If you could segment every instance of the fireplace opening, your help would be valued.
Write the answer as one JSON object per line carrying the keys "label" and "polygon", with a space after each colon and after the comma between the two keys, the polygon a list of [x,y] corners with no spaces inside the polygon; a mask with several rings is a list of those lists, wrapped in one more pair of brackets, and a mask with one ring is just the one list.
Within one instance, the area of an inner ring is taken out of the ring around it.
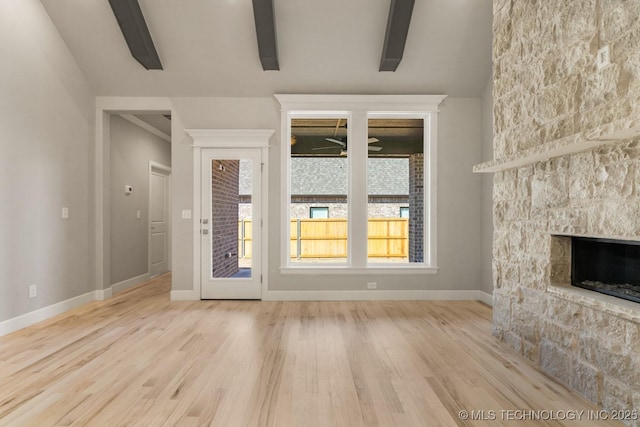
{"label": "fireplace opening", "polygon": [[594,238],[572,237],[571,248],[571,281],[572,285],[640,303],[640,241],[630,241]]}

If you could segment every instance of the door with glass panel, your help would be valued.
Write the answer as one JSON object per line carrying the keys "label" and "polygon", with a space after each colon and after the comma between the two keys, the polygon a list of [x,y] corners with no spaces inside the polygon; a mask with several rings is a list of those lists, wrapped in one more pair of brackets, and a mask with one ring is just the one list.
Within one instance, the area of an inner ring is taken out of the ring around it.
{"label": "door with glass panel", "polygon": [[201,178],[201,299],[261,299],[261,194],[260,190],[261,170],[261,149],[207,149],[202,151]]}

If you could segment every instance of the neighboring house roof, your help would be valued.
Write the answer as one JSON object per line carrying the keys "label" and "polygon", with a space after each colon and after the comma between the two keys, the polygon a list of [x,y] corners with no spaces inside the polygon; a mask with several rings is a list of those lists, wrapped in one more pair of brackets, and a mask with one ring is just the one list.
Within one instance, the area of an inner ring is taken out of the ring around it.
{"label": "neighboring house roof", "polygon": [[[347,177],[347,157],[292,157],[291,162],[291,195],[346,195],[348,182]],[[368,195],[409,195],[409,171],[408,158],[368,158]],[[240,194],[245,195],[250,194],[250,178],[248,162],[241,162],[240,169]]]}

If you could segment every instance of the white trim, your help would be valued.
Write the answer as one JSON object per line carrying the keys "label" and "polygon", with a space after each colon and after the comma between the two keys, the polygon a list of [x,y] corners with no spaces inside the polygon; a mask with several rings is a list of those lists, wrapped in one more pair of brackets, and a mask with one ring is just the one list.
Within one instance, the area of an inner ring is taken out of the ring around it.
{"label": "white trim", "polygon": [[606,132],[596,136],[599,132],[593,132],[586,135],[582,133],[576,134],[557,140],[553,140],[542,145],[537,145],[518,154],[495,159],[473,166],[473,173],[492,173],[520,167],[554,158],[582,152],[619,141],[633,138],[637,138],[640,134],[640,124],[630,128],[622,129],[612,132]]}
{"label": "white trim", "polygon": [[151,279],[150,273],[146,273],[111,285],[112,293],[117,293],[125,290],[141,283],[143,283]]}
{"label": "white trim", "polygon": [[322,110],[326,111],[347,110],[357,110],[403,112],[414,113],[418,111],[427,112],[438,112],[438,106],[447,95],[322,95],[300,94],[275,94],[274,96],[280,104],[283,112],[295,110],[304,111]]}
{"label": "white trim", "polygon": [[423,119],[424,130],[425,152],[423,158],[423,196],[425,203],[428,199],[428,208],[424,209],[423,226],[424,251],[423,256],[424,262],[431,266],[437,266],[437,195],[437,118],[434,112]]}
{"label": "white trim", "polygon": [[261,263],[259,267],[262,275],[261,295],[265,295],[268,288],[268,177],[269,139],[275,134],[275,130],[269,129],[185,129],[185,131],[193,140],[193,210],[192,214],[193,228],[193,291],[179,291],[174,295],[172,290],[171,300],[199,300],[202,294],[201,265],[202,250],[201,243],[201,223],[202,215],[201,211],[202,179],[202,150],[206,148],[253,149],[260,148],[260,161],[262,165],[261,183],[262,201],[262,221],[264,225],[261,230]]}
{"label": "white trim", "polygon": [[109,287],[108,288],[100,290],[95,290],[96,296],[96,300],[101,301],[103,301],[111,298],[113,293],[112,289],[113,288]]}
{"label": "white trim", "polygon": [[[170,301],[195,301],[200,300],[200,290],[172,290],[170,293]],[[199,289],[199,284],[198,287]]]}
{"label": "white trim", "polygon": [[93,250],[95,270],[94,283],[95,288],[99,290],[104,288],[110,281],[110,222],[109,209],[110,203],[109,199],[110,165],[110,115],[98,106],[98,102],[96,99],[96,113],[94,159],[94,217],[95,245]]}
{"label": "white trim", "polygon": [[261,148],[269,146],[269,140],[274,134],[276,130],[266,129],[185,129],[186,133],[193,139],[193,147],[223,148]]}
{"label": "white trim", "polygon": [[[199,300],[201,297],[201,270],[200,266],[201,262],[201,211],[201,180],[202,168],[201,163],[202,151],[201,147],[194,146],[193,157],[194,162],[193,165],[193,192],[192,230],[193,234],[193,291],[188,291],[194,293],[195,297],[185,297],[181,296],[186,291],[175,291],[180,293],[176,295],[175,300]],[[171,300],[174,300],[174,295],[172,290],[171,296]]]}
{"label": "white trim", "polygon": [[166,175],[170,175],[172,171],[171,167],[151,160],[149,160],[149,170],[150,172],[154,170],[155,170]]}
{"label": "white trim", "polygon": [[92,291],[36,310],[4,321],[0,323],[0,336],[6,335],[18,330],[48,319],[83,305],[100,299],[97,291]]}
{"label": "white trim", "polygon": [[[347,263],[349,267],[359,269],[366,269],[367,265],[368,205],[368,145],[367,141],[368,135],[368,119],[366,111],[357,110],[349,114],[347,134],[347,141],[354,141],[349,144],[347,158],[348,165],[347,170],[348,187],[347,202]],[[291,267],[291,258],[288,259]]]}
{"label": "white trim", "polygon": [[267,226],[262,226],[261,240],[262,238],[261,249],[261,263],[262,285],[261,295],[265,295],[268,291],[269,266],[269,236],[268,229],[269,219],[268,215],[269,209],[269,160],[269,147],[262,147],[261,152],[261,160],[262,164],[260,182],[261,180],[261,204],[262,208],[261,215],[262,222]]}
{"label": "white trim", "polygon": [[493,295],[483,291],[475,291],[478,293],[477,298],[477,300],[486,304],[492,307],[493,307]]}
{"label": "white trim", "polygon": [[109,286],[110,280],[110,178],[110,114],[147,113],[172,113],[172,107],[169,97],[99,97],[95,100],[96,110],[94,156],[94,199],[95,221],[93,225],[95,232],[95,245],[93,251],[95,270],[94,285],[96,290],[104,291],[104,295],[111,293]]}
{"label": "white trim", "polygon": [[479,291],[475,290],[400,290],[396,291],[386,290],[353,290],[351,291],[269,291],[263,298],[263,300],[274,301],[351,301],[410,300],[469,300],[473,301],[480,300]]}
{"label": "white trim", "polygon": [[291,118],[291,111],[283,111],[281,115],[281,144],[286,144],[288,147],[281,147],[280,154],[280,193],[281,199],[280,203],[281,207],[280,222],[281,237],[280,246],[281,251],[278,263],[282,266],[286,266],[290,255],[290,240],[291,236],[290,223],[291,202],[290,191],[290,181],[291,169],[290,154],[291,128],[289,125]]}
{"label": "white trim", "polygon": [[424,226],[423,243],[424,251],[422,263],[416,263],[416,267],[398,266],[391,270],[395,274],[406,267],[410,273],[437,273],[437,117],[438,107],[447,95],[288,95],[274,94],[281,106],[281,208],[286,214],[281,217],[281,251],[279,263],[283,274],[323,274],[333,269],[328,264],[316,265],[314,270],[299,273],[290,260],[290,178],[291,173],[290,160],[291,119],[299,117],[347,117],[350,121],[348,131],[348,139],[357,141],[352,147],[354,151],[348,158],[349,165],[348,230],[348,250],[347,269],[343,268],[339,274],[367,274],[380,272],[376,266],[366,265],[366,223],[360,221],[367,216],[363,209],[366,205],[366,184],[367,168],[366,144],[359,144],[358,141],[366,141],[367,118],[421,118],[424,124],[424,148],[423,201],[425,205],[423,222]]}
{"label": "white trim", "polygon": [[108,111],[115,114],[130,113],[170,113],[172,109],[172,105],[169,97],[129,97],[107,96],[98,96],[96,99],[96,105],[99,110]]}
{"label": "white trim", "polygon": [[171,143],[171,137],[167,134],[154,127],[131,114],[120,114],[120,117],[136,125],[150,133],[162,139],[167,142]]}
{"label": "white trim", "polygon": [[286,275],[365,275],[370,274],[381,275],[385,274],[396,275],[408,275],[431,274],[437,274],[438,267],[426,267],[421,265],[403,264],[405,266],[372,266],[357,268],[346,266],[337,266],[329,264],[324,264],[321,268],[316,264],[308,264],[306,265],[298,265],[280,268],[281,274]]}

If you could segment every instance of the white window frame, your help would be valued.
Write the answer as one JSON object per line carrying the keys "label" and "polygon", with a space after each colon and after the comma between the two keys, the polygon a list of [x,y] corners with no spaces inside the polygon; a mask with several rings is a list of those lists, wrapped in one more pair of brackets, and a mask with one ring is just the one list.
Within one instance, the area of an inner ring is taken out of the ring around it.
{"label": "white window frame", "polygon": [[[414,274],[418,273],[433,274],[437,272],[437,253],[436,249],[437,233],[437,170],[437,119],[438,107],[446,95],[274,95],[281,106],[281,191],[282,209],[280,270],[284,274],[362,274],[373,273]],[[291,118],[346,118],[349,124],[347,138],[350,142],[348,160],[348,256],[346,264],[315,264],[291,263],[289,256],[290,228],[290,158]],[[378,264],[368,263],[367,238],[367,221],[368,193],[367,189],[368,131],[369,118],[420,118],[424,120],[424,203],[424,261],[420,263]]]}

